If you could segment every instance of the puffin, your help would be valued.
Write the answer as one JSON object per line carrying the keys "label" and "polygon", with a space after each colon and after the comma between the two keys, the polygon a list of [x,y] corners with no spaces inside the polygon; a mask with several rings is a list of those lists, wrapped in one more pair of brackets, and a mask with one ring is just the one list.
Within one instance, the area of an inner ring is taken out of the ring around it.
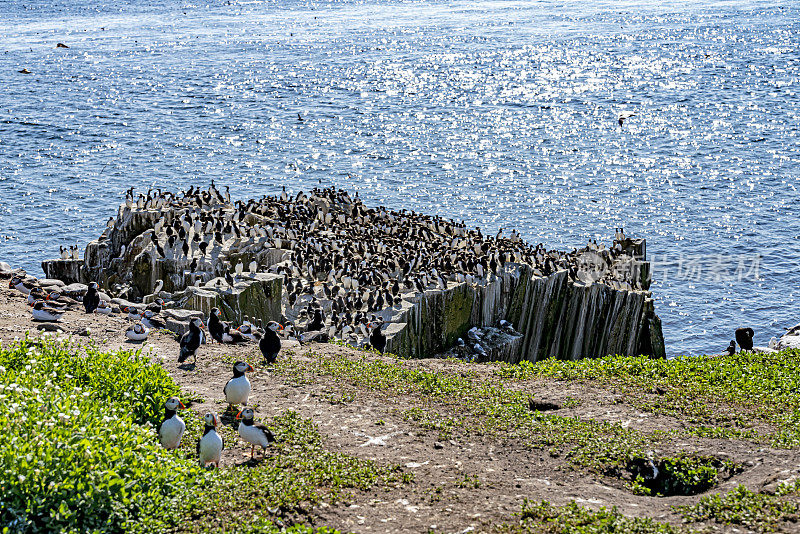
{"label": "puffin", "polygon": [[52,291],[46,296],[45,300],[47,300],[50,305],[71,307],[75,305],[79,304],[79,302],[56,291]]}
{"label": "puffin", "polygon": [[95,314],[111,315],[113,310],[111,306],[104,300],[100,300],[97,306],[94,311]]}
{"label": "puffin", "polygon": [[146,309],[142,315],[142,324],[149,328],[161,329],[166,328],[166,323],[157,313],[150,309]]}
{"label": "puffin", "polygon": [[18,276],[14,276],[9,283],[9,288],[17,290],[27,296],[35,286],[36,288],[38,284],[29,282],[27,282],[22,278]]}
{"label": "puffin", "polygon": [[267,325],[266,329],[259,343],[259,347],[265,360],[269,365],[276,361],[281,348],[281,340],[277,332],[283,328],[278,322],[270,321]]}
{"label": "puffin", "polygon": [[727,355],[730,356],[734,355],[736,351],[736,342],[733,340],[731,340],[730,345],[727,347],[726,352]]}
{"label": "puffin", "polygon": [[95,282],[91,282],[88,287],[87,291],[83,298],[83,302],[85,310],[87,314],[94,312],[97,308],[100,301],[100,297],[98,291],[98,284]]}
{"label": "puffin", "polygon": [[744,351],[751,351],[753,348],[753,342],[754,332],[752,328],[738,328],[735,332],[735,338],[740,347]]}
{"label": "puffin", "polygon": [[220,343],[240,343],[246,341],[246,339],[239,331],[230,329],[228,323],[221,321],[219,316],[220,312],[219,308],[213,307],[211,311],[208,322],[208,329],[211,336],[214,340]]}
{"label": "puffin", "polygon": [[246,339],[250,341],[258,341],[258,340],[254,332],[253,326],[251,322],[245,320],[237,329],[240,334]]}
{"label": "puffin", "polygon": [[369,338],[371,346],[380,353],[384,353],[387,341],[385,334],[381,330],[383,323],[381,319],[371,321],[368,326],[371,330]]}
{"label": "puffin", "polygon": [[229,410],[234,405],[247,405],[248,400],[251,390],[251,384],[245,373],[254,371],[253,366],[241,361],[237,361],[233,366],[233,377],[224,385],[223,392],[229,405]]}
{"label": "puffin", "polygon": [[180,445],[181,440],[186,427],[184,422],[177,412],[180,409],[186,409],[185,405],[176,397],[171,397],[165,403],[165,414],[158,431],[158,437],[162,446],[167,449],[177,449]]}
{"label": "puffin", "polygon": [[197,446],[197,452],[201,467],[206,467],[209,463],[213,464],[215,468],[219,468],[219,463],[222,451],[224,447],[224,440],[219,434],[216,429],[219,425],[219,419],[218,415],[212,412],[208,412],[204,416],[205,425],[203,435],[198,441]]}
{"label": "puffin", "polygon": [[34,321],[59,321],[61,318],[64,312],[63,310],[54,308],[46,305],[45,301],[39,300],[35,302],[31,311],[32,315]]}
{"label": "puffin", "polygon": [[196,363],[196,352],[205,339],[205,336],[200,327],[200,321],[197,317],[190,320],[189,329],[180,339],[180,349],[178,362],[182,363],[187,360],[190,356],[194,358],[194,362]]}
{"label": "puffin", "polygon": [[35,287],[31,289],[27,296],[27,302],[29,306],[33,306],[34,303],[38,300],[47,300],[47,295],[42,288]]}
{"label": "puffin", "polygon": [[124,309],[127,311],[127,317],[128,319],[136,322],[141,320],[142,319],[142,315],[138,310],[136,307],[131,306]]}
{"label": "puffin", "polygon": [[237,414],[236,419],[241,421],[238,427],[238,433],[245,441],[251,444],[251,459],[254,458],[254,451],[256,445],[262,448],[262,457],[264,457],[269,444],[275,441],[274,435],[267,427],[255,423],[254,418],[254,410],[251,408],[245,408]]}
{"label": "puffin", "polygon": [[149,333],[149,329],[144,326],[141,322],[138,321],[127,329],[125,334],[128,339],[134,341],[145,341],[147,338]]}

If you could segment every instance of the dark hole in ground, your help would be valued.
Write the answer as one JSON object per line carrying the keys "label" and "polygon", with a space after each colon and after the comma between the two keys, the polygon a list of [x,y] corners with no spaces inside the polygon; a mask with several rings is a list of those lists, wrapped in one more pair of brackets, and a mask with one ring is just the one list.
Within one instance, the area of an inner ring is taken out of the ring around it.
{"label": "dark hole in ground", "polygon": [[557,410],[561,408],[561,406],[555,403],[543,400],[529,399],[529,409],[532,411],[540,411],[540,412]]}
{"label": "dark hole in ground", "polygon": [[635,458],[628,463],[627,469],[630,474],[633,488],[635,492],[658,496],[675,496],[682,495],[687,496],[702,493],[718,485],[722,480],[726,480],[743,471],[742,465],[710,456],[679,455],[681,456],[650,459],[646,458]]}

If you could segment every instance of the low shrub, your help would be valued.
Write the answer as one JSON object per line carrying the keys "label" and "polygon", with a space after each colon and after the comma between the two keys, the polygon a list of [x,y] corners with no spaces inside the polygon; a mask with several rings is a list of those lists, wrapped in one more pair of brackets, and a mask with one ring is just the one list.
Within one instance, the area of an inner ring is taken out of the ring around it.
{"label": "low shrub", "polygon": [[0,450],[0,520],[11,531],[38,532],[106,532],[160,530],[174,522],[182,507],[180,502],[203,475],[195,463],[163,450],[157,443],[149,423],[157,417],[164,399],[176,393],[178,388],[165,371],[140,354],[121,351],[103,353],[93,348],[79,349],[68,344],[44,341],[34,342],[26,338],[13,346],[0,348]]}

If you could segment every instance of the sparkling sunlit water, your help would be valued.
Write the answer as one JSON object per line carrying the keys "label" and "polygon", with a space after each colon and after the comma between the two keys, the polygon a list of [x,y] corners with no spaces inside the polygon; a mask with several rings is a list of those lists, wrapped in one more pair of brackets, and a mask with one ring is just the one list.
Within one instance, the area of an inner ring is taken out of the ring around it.
{"label": "sparkling sunlit water", "polygon": [[[181,188],[215,179],[242,197],[309,188],[319,183],[357,189],[366,202],[442,214],[493,230],[517,227],[526,239],[559,248],[582,246],[589,238],[609,242],[617,225],[648,240],[648,254],[674,263],[656,270],[655,294],[670,354],[722,351],[738,325],[752,325],[759,345],[800,319],[797,301],[800,290],[800,95],[800,9],[795,2],[719,1],[700,6],[687,2],[501,2],[174,2],[65,0],[60,2],[0,2],[0,259],[39,274],[39,261],[56,255],[59,245],[84,244],[99,234],[129,186]],[[621,110],[635,113],[621,129],[616,122]],[[761,255],[758,281],[750,271],[756,255]],[[732,280],[741,259],[747,276]],[[712,255],[696,270],[697,255]]]}

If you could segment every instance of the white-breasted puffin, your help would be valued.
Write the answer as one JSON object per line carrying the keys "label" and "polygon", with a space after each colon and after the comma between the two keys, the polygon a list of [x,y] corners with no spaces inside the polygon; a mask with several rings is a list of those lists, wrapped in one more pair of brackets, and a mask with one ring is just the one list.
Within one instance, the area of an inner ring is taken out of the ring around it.
{"label": "white-breasted puffin", "polygon": [[94,310],[94,313],[105,315],[111,315],[113,310],[109,303],[104,300],[100,300],[97,306]]}
{"label": "white-breasted puffin", "polygon": [[234,405],[246,405],[248,401],[251,390],[251,384],[245,373],[254,371],[253,366],[241,361],[237,361],[233,367],[233,377],[224,385],[223,392],[230,408]]}
{"label": "white-breasted puffin", "polygon": [[178,362],[182,363],[187,360],[190,356],[194,358],[194,362],[196,362],[196,352],[201,344],[204,342],[205,336],[200,327],[200,321],[197,317],[190,320],[189,329],[180,339],[180,349]]}
{"label": "white-breasted puffin", "polygon": [[255,423],[254,418],[254,410],[251,408],[245,408],[237,414],[236,418],[241,420],[238,429],[239,436],[247,442],[251,444],[251,458],[254,458],[254,449],[256,445],[262,448],[262,457],[265,456],[265,452],[270,443],[274,442],[275,438],[271,431],[265,426]]}
{"label": "white-breasted puffin", "polygon": [[272,365],[276,360],[281,348],[281,340],[277,332],[283,328],[280,324],[274,321],[270,321],[267,325],[266,329],[259,343],[259,347],[267,363]]}
{"label": "white-breasted puffin", "polygon": [[206,467],[209,463],[213,464],[215,468],[218,468],[222,451],[224,447],[224,440],[219,434],[216,429],[219,425],[220,421],[218,415],[212,412],[207,412],[204,417],[205,426],[203,436],[198,440],[197,447],[197,451],[201,467]]}
{"label": "white-breasted puffin", "polygon": [[149,330],[140,322],[138,321],[135,323],[126,330],[126,337],[133,341],[144,341],[148,338]]}
{"label": "white-breasted puffin", "polygon": [[38,286],[38,284],[26,281],[22,278],[18,276],[14,276],[9,283],[9,289],[15,289],[25,295],[29,294],[33,288]]}
{"label": "white-breasted puffin", "polygon": [[139,321],[142,319],[142,315],[138,310],[136,307],[130,306],[132,307],[128,307],[124,310],[127,312],[127,318],[130,320],[135,321]]}
{"label": "white-breasted puffin", "polygon": [[35,302],[31,311],[32,315],[34,321],[59,321],[61,318],[64,312],[63,310],[54,308],[46,305],[45,301],[39,300]]}
{"label": "white-breasted puffin", "polygon": [[240,334],[246,339],[250,341],[258,341],[258,339],[254,332],[254,328],[251,322],[245,320],[237,329]]}
{"label": "white-breasted puffin", "polygon": [[167,449],[175,449],[179,447],[184,432],[186,427],[184,422],[177,412],[180,409],[186,408],[180,400],[176,397],[171,397],[165,403],[165,414],[158,431],[159,440],[162,446]]}
{"label": "white-breasted puffin", "polygon": [[147,308],[143,313],[141,322],[148,328],[162,329],[166,328],[166,321],[162,318],[155,312]]}

